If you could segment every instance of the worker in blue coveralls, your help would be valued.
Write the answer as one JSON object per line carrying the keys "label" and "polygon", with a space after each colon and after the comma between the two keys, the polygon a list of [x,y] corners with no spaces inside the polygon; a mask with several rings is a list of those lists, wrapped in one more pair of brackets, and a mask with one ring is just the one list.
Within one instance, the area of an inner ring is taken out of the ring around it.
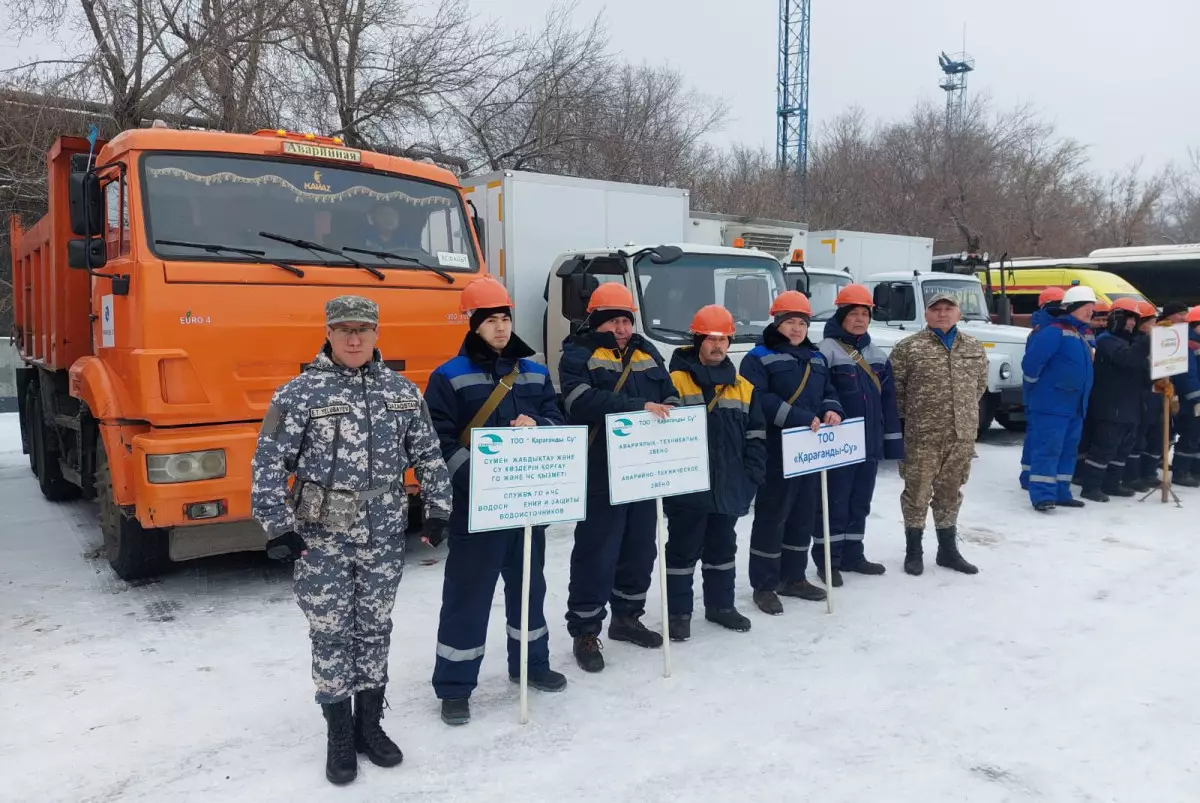
{"label": "worker in blue coveralls", "polygon": [[1189,327],[1188,354],[1188,372],[1171,378],[1180,402],[1180,409],[1176,417],[1176,427],[1178,438],[1175,447],[1171,472],[1172,484],[1184,487],[1200,487],[1200,356],[1200,306],[1194,306],[1186,314],[1186,321]]}
{"label": "worker in blue coveralls", "polygon": [[774,321],[766,327],[757,345],[742,360],[741,373],[755,388],[767,426],[767,475],[757,495],[750,541],[749,574],[755,605],[766,614],[779,615],[784,611],[779,595],[814,601],[825,600],[826,591],[806,581],[808,546],[813,533],[819,478],[814,474],[788,478],[783,477],[782,430],[798,427],[811,427],[815,433],[822,424],[837,425],[842,421],[842,408],[830,379],[827,361],[808,337],[811,308],[808,298],[796,291],[784,291],[774,301],[769,309]]}
{"label": "worker in blue coveralls", "polygon": [[1084,503],[1073,498],[1070,488],[1093,381],[1092,349],[1085,340],[1096,302],[1094,291],[1086,286],[1075,286],[1067,291],[1060,306],[1036,313],[1043,318],[1028,339],[1022,365],[1025,409],[1027,420],[1026,440],[1030,464],[1028,490],[1033,507],[1040,512],[1049,512],[1057,507],[1082,508]]}
{"label": "worker in blue coveralls", "polygon": [[753,385],[738,373],[727,352],[736,330],[733,315],[721,305],[708,305],[697,311],[690,326],[694,345],[676,349],[671,358],[671,379],[684,405],[706,405],[710,488],[706,491],[664,498],[670,536],[665,548],[670,639],[683,642],[690,638],[695,563],[701,562],[705,619],[729,630],[744,632],[751,628],[751,621],[736,609],[734,601],[737,519],[746,514],[766,472],[766,425]]}
{"label": "worker in blue coveralls", "polygon": [[571,559],[567,620],[577,664],[587,672],[601,672],[605,666],[599,638],[607,604],[613,609],[608,638],[652,649],[662,647],[662,636],[641,623],[656,555],[657,504],[652,500],[616,505],[609,504],[607,448],[604,430],[606,414],[646,411],[662,419],[680,402],[662,358],[652,344],[634,331],[635,307],[631,291],[618,282],[604,282],[591,293],[585,327],[565,340],[560,365],[560,387],[569,424],[589,425],[588,493],[586,519],[577,524]]}
{"label": "worker in blue coveralls", "polygon": [[[1062,287],[1052,286],[1042,290],[1038,298],[1038,308],[1031,317],[1032,334],[1053,321],[1050,313],[1059,309],[1066,291]],[[1022,490],[1028,490],[1030,467],[1030,440],[1026,437],[1023,442],[1020,466],[1019,483]],[[1089,343],[1094,347],[1094,337]]]}
{"label": "worker in blue coveralls", "polygon": [[[469,698],[476,686],[497,579],[503,575],[506,605],[508,672],[514,682],[519,679],[522,574],[524,530],[520,528],[476,533],[468,533],[471,431],[478,427],[529,427],[562,425],[563,420],[546,367],[530,359],[535,352],[513,332],[511,298],[501,283],[487,276],[469,283],[461,293],[460,310],[469,316],[469,328],[458,355],[432,372],[425,396],[451,479],[454,500],[448,528],[449,538],[432,684],[441,704],[441,718],[449,725],[465,725],[470,719]],[[533,688],[553,693],[565,689],[566,677],[550,668],[547,629],[543,608],[546,586],[544,577],[545,527],[534,527],[532,537],[529,618],[528,681]]]}
{"label": "worker in blue coveralls", "polygon": [[[872,343],[868,330],[872,318],[873,300],[870,290],[863,285],[851,284],[840,290],[835,300],[836,313],[826,324],[820,349],[830,366],[831,377],[846,418],[864,417],[866,456],[865,462],[830,470],[828,482],[832,586],[842,586],[841,571],[873,575],[884,574],[885,566],[866,560],[864,547],[866,521],[870,511],[880,460],[900,460],[905,458],[903,432],[897,408],[895,385],[890,362],[882,350]],[[825,581],[823,563],[817,552],[824,549],[824,532],[818,531],[813,548],[819,576]]]}

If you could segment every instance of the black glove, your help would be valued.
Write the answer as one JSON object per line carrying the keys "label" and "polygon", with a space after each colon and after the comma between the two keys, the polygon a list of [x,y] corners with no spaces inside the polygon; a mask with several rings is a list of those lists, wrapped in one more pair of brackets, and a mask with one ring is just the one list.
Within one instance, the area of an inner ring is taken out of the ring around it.
{"label": "black glove", "polygon": [[299,535],[293,531],[288,531],[267,541],[266,551],[269,558],[279,561],[294,561],[301,557],[303,552],[307,550],[307,545]]}
{"label": "black glove", "polygon": [[421,537],[428,542],[431,546],[436,547],[442,543],[445,539],[445,531],[447,524],[446,520],[437,518],[426,517],[423,523],[421,533]]}

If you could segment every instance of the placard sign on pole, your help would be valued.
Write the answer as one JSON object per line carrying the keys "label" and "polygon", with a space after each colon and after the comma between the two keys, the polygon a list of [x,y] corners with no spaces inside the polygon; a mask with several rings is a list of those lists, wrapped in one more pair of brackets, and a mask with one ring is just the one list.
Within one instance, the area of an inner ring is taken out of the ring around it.
{"label": "placard sign on pole", "polygon": [[473,533],[516,528],[524,528],[523,547],[520,650],[520,724],[528,723],[528,631],[532,538],[532,527],[579,521],[586,518],[587,426],[478,428],[472,431],[469,468],[470,480],[470,508],[468,514],[468,530]]}
{"label": "placard sign on pole", "polygon": [[710,490],[706,407],[700,405],[674,408],[666,419],[660,419],[648,412],[608,414],[605,422],[610,504],[616,505],[651,499],[657,500],[657,545],[661,603],[664,677],[671,676],[669,625],[665,555],[666,526],[663,505],[663,497]]}
{"label": "placard sign on pole", "polygon": [[[1186,322],[1168,325],[1159,324],[1150,328],[1151,348],[1151,380],[1157,380],[1188,372],[1189,338],[1189,326]],[[1169,464],[1170,432],[1170,397],[1162,393],[1162,403],[1163,409],[1161,502],[1166,503],[1173,497],[1177,506],[1182,507],[1181,503],[1170,487]],[[1140,501],[1145,501],[1149,493]]]}
{"label": "placard sign on pole", "polygon": [[832,579],[827,470],[866,462],[865,418],[859,417],[844,420],[840,425],[823,425],[815,432],[809,427],[792,428],[782,431],[782,457],[784,478],[790,478],[820,472],[825,569],[827,613],[832,613]]}

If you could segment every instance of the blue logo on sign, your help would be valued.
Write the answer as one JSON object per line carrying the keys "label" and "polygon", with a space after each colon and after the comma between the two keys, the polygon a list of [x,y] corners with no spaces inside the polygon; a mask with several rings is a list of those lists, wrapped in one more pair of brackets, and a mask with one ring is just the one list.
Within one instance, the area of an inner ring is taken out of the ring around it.
{"label": "blue logo on sign", "polygon": [[614,426],[612,432],[619,437],[626,437],[631,434],[630,430],[632,427],[632,421],[625,418],[616,419],[616,426]]}
{"label": "blue logo on sign", "polygon": [[499,446],[503,441],[499,435],[489,433],[482,436],[478,449],[483,454],[489,456],[493,456],[499,453]]}

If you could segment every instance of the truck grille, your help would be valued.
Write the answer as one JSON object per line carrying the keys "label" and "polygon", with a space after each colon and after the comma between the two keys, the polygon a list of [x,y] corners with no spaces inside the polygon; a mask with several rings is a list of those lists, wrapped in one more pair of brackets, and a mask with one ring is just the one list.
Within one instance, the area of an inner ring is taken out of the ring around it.
{"label": "truck grille", "polygon": [[791,235],[754,232],[745,232],[741,236],[746,246],[759,249],[781,260],[790,256],[792,239]]}

